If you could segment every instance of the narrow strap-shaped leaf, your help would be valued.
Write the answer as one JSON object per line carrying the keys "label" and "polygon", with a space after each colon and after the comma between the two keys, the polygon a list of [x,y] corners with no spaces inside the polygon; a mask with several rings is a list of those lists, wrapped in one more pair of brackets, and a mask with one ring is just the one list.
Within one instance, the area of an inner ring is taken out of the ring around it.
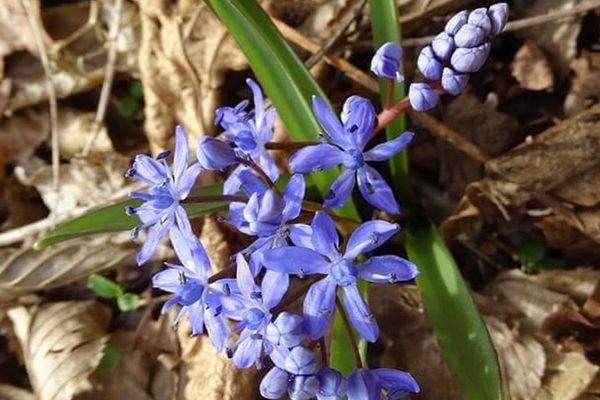
{"label": "narrow strap-shaped leaf", "polygon": [[[136,207],[141,204],[141,200],[128,199],[111,205],[94,210],[82,216],[73,219],[59,225],[50,231],[40,240],[34,244],[34,248],[38,250],[81,236],[106,232],[128,230],[132,229],[141,224],[137,216],[127,216],[124,209],[129,206]],[[227,202],[210,203],[186,204],[184,207],[190,217],[198,217],[205,214],[225,209]],[[222,193],[222,185],[209,186],[196,188],[191,192],[190,196],[198,196],[217,195]]]}
{"label": "narrow strap-shaped leaf", "polygon": [[[502,398],[502,387],[500,371],[497,359],[489,334],[455,262],[434,224],[423,217],[422,221],[413,221],[405,227],[406,246],[409,257],[421,270],[417,281],[429,318],[446,361],[454,377],[469,399],[478,400],[496,400]],[[373,27],[374,45],[378,46],[387,41],[400,42],[401,37],[395,0],[369,0]],[[408,160],[404,151],[402,156],[391,161],[392,181],[396,183],[396,190],[405,206],[413,205],[409,183]],[[404,130],[404,120],[397,120],[387,128],[388,138],[393,138]],[[394,95],[396,102],[404,96],[403,85],[396,84]],[[385,101],[386,84],[382,82],[382,101]]]}

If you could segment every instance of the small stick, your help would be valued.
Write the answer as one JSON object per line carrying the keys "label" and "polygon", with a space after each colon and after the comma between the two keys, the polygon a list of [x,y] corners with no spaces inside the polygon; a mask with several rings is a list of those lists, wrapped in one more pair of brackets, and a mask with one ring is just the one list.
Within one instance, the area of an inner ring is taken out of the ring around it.
{"label": "small stick", "polygon": [[54,84],[52,80],[52,72],[47,51],[44,44],[41,28],[41,23],[36,16],[34,8],[30,0],[20,0],[26,12],[27,17],[35,42],[40,58],[46,78],[46,88],[48,93],[48,97],[50,113],[51,130],[52,166],[53,190],[58,194],[60,179],[60,165],[59,130],[58,126],[57,103],[57,99]]}
{"label": "small stick", "polygon": [[100,133],[100,128],[106,114],[115,72],[117,53],[117,48],[116,43],[119,32],[121,16],[122,12],[123,0],[116,0],[114,8],[114,17],[110,27],[108,40],[109,48],[104,74],[104,79],[96,112],[94,122],[94,130],[93,134],[88,141],[82,152],[82,157],[87,157],[91,150]]}
{"label": "small stick", "polygon": [[472,159],[482,164],[484,164],[492,158],[472,142],[467,139],[459,133],[453,130],[436,119],[425,113],[421,113],[410,110],[408,112],[411,118],[412,118],[429,130],[433,134],[439,138],[449,143],[467,155]]}
{"label": "small stick", "polygon": [[385,109],[389,109],[393,107],[394,103],[394,81],[390,79],[388,79],[386,85],[387,86],[386,90],[386,94]]}
{"label": "small stick", "polygon": [[355,361],[356,367],[359,368],[363,368],[363,366],[355,335],[354,334],[353,329],[350,323],[347,315],[338,297],[336,295],[336,305],[338,312],[339,312],[346,330],[349,341],[350,342]]}

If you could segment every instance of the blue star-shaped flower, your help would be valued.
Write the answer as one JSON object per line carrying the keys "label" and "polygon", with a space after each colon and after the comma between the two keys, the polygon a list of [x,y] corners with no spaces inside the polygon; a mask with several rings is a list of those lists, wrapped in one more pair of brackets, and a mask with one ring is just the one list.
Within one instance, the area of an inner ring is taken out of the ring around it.
{"label": "blue star-shaped flower", "polygon": [[188,144],[185,131],[182,127],[178,126],[175,134],[176,138],[174,159],[172,168],[167,164],[165,159],[170,153],[163,153],[155,159],[143,154],[137,155],[131,167],[126,174],[127,177],[134,178],[150,186],[150,192],[131,192],[130,197],[144,200],[143,204],[136,208],[129,207],[126,211],[128,215],[137,215],[143,224],[132,231],[132,237],[136,238],[140,230],[148,228],[148,234],[137,256],[137,263],[140,265],[146,262],[153,254],[159,242],[175,223],[183,230],[191,231],[191,229],[187,215],[180,202],[187,197],[202,167],[196,163],[188,167]]}
{"label": "blue star-shaped flower", "polygon": [[176,304],[180,305],[181,309],[175,321],[177,324],[183,315],[188,315],[194,336],[202,333],[205,327],[215,348],[223,351],[229,333],[229,329],[225,320],[222,302],[224,298],[229,296],[231,291],[235,286],[235,280],[222,280],[209,285],[208,280],[211,268],[210,261],[201,243],[191,231],[183,231],[173,225],[170,230],[171,243],[182,264],[178,265],[167,263],[168,268],[155,274],[152,280],[154,287],[174,294],[164,305],[162,311],[163,313]]}
{"label": "blue star-shaped flower", "polygon": [[[249,101],[243,101],[235,107],[222,107],[217,110],[215,123],[227,130],[222,136],[233,143],[238,158],[250,158],[264,170],[271,180],[275,181],[279,176],[279,169],[264,146],[273,138],[273,126],[277,111],[273,108],[267,110],[264,103],[264,98],[261,89],[257,83],[251,79],[245,80],[253,93],[254,103],[254,112],[246,111]],[[236,170],[246,169],[246,166],[238,166]],[[226,189],[230,186],[226,182],[224,188]],[[235,194],[226,191],[225,194]]]}
{"label": "blue star-shaped flower", "polygon": [[399,213],[399,206],[389,186],[378,171],[365,162],[370,161],[385,161],[401,151],[407,146],[414,136],[413,132],[406,132],[397,138],[378,145],[367,151],[363,150],[372,137],[373,131],[376,125],[377,115],[373,106],[369,100],[358,96],[352,96],[346,100],[341,115],[341,121],[333,114],[324,100],[318,97],[313,97],[313,110],[327,134],[328,143],[305,147],[293,154],[289,161],[292,171],[296,173],[310,173],[325,170],[341,164],[346,168],[335,182],[325,197],[324,206],[328,208],[338,208],[344,205],[357,182],[360,192],[368,203],[384,211],[394,214]]}
{"label": "blue star-shaped flower", "polygon": [[[288,276],[274,271],[267,271],[264,276],[260,287],[255,283],[254,276],[242,254],[238,254],[236,258],[237,270],[237,286],[241,295],[235,296],[235,303],[231,302],[225,305],[227,309],[229,318],[239,321],[233,331],[239,331],[240,335],[229,353],[232,357],[234,364],[239,368],[247,368],[253,365],[262,366],[262,354],[270,354],[274,346],[283,346],[290,347],[297,346],[305,337],[301,318],[288,313],[281,313],[273,323],[271,309],[277,305],[286,293],[288,286]],[[228,304],[234,304],[233,308]]]}
{"label": "blue star-shaped flower", "polygon": [[312,223],[311,247],[282,247],[266,251],[263,256],[263,264],[267,269],[281,273],[293,274],[302,277],[313,274],[323,274],[324,278],[311,285],[305,297],[303,310],[306,328],[311,339],[316,340],[326,333],[334,309],[337,288],[341,286],[344,304],[351,322],[358,332],[369,342],[374,342],[378,337],[379,329],[368,306],[362,297],[357,286],[358,279],[362,279],[375,283],[394,283],[413,279],[418,274],[416,266],[409,261],[394,255],[388,255],[372,257],[363,263],[355,265],[356,258],[377,248],[398,232],[399,228],[397,224],[376,220],[363,223],[351,234],[343,254],[339,250],[339,238],[332,218],[324,212],[317,212]]}

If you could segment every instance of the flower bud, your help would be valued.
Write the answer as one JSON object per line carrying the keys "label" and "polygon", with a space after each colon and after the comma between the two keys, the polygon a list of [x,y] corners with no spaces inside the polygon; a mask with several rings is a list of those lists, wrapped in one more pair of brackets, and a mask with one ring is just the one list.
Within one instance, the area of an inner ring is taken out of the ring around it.
{"label": "flower bud", "polygon": [[439,80],[441,76],[442,70],[442,65],[435,56],[431,47],[428,46],[422,49],[417,60],[417,66],[419,70],[423,75],[426,79],[434,81]]}
{"label": "flower bud", "polygon": [[319,400],[335,400],[343,398],[346,394],[348,385],[346,379],[337,371],[326,367],[321,369],[317,375],[320,384],[319,388],[318,397]]}
{"label": "flower bud", "polygon": [[509,9],[507,3],[497,3],[489,7],[488,12],[487,12],[491,22],[491,35],[497,35],[502,32],[507,22]]}
{"label": "flower bud", "polygon": [[482,7],[474,10],[469,14],[468,21],[468,25],[476,26],[480,28],[484,31],[485,36],[489,35],[492,30],[492,24],[488,15],[486,8]]}
{"label": "flower bud", "polygon": [[220,140],[210,137],[204,136],[199,141],[197,152],[198,163],[206,170],[222,170],[226,168],[230,165],[236,162],[236,157],[233,149],[226,143]]}
{"label": "flower bud", "polygon": [[373,58],[371,64],[371,71],[380,78],[392,79],[401,82],[405,79],[399,72],[400,65],[402,58],[402,49],[398,44],[391,42],[387,42],[378,49]]}
{"label": "flower bud", "polygon": [[477,26],[469,24],[467,24],[459,29],[454,38],[457,48],[472,48],[478,46],[482,44],[484,40],[486,35],[483,29]]}
{"label": "flower bud", "polygon": [[441,84],[444,90],[448,93],[453,95],[457,95],[461,93],[467,85],[469,78],[469,74],[462,74],[458,73],[451,68],[445,67],[442,73]]}
{"label": "flower bud", "polygon": [[285,395],[288,388],[288,384],[289,374],[278,367],[274,367],[265,375],[260,384],[260,392],[261,396],[267,399],[279,399]]}
{"label": "flower bud", "polygon": [[286,371],[294,375],[310,375],[317,372],[317,365],[313,351],[304,347],[298,346],[291,349],[284,362],[284,364]]}
{"label": "flower bud", "polygon": [[448,61],[450,58],[455,48],[455,43],[453,38],[445,32],[442,32],[435,37],[431,44],[433,52],[438,59],[442,61]]}
{"label": "flower bud", "polygon": [[290,400],[309,400],[314,399],[319,389],[319,383],[318,379],[314,376],[301,376],[294,376],[291,381],[288,389],[288,393]]}
{"label": "flower bud", "polygon": [[461,27],[467,23],[468,19],[468,12],[463,10],[453,16],[447,23],[444,29],[447,34],[451,36],[455,35]]}
{"label": "flower bud", "polygon": [[306,336],[306,335],[303,325],[303,319],[301,316],[282,311],[273,323],[267,326],[266,338],[271,343],[284,346],[288,348],[291,348],[299,345]]}
{"label": "flower bud", "polygon": [[472,73],[478,71],[484,64],[489,54],[490,48],[490,43],[485,43],[477,47],[471,48],[460,48],[456,49],[451,58],[450,62],[455,71],[462,73]]}
{"label": "flower bud", "polygon": [[428,84],[424,83],[412,83],[409,88],[409,100],[411,105],[414,110],[419,111],[425,111],[429,110],[433,108],[437,105],[439,101],[439,97],[435,90],[431,88]]}

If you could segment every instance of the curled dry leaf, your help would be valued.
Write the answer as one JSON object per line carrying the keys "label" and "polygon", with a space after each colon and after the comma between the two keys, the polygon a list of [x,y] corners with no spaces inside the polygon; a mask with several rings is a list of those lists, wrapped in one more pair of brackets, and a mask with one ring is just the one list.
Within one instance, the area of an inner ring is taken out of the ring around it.
{"label": "curled dry leaf", "polygon": [[[570,210],[563,206],[555,197],[554,190],[558,190],[557,194],[565,193],[565,186],[577,181],[578,177],[596,167],[600,162],[600,106],[595,106],[548,129],[533,139],[486,163],[487,178],[473,183],[468,186],[456,213],[442,224],[442,230],[447,239],[451,240],[459,234],[467,223],[486,216],[481,212],[486,199],[509,219],[507,208],[524,206],[527,202],[534,199],[540,201],[568,223],[596,241],[600,241],[600,215],[595,208],[575,208]],[[472,236],[479,232],[470,232]],[[473,212],[474,205],[478,212]]]}
{"label": "curled dry leaf", "polygon": [[45,304],[29,308],[20,306],[9,310],[8,315],[22,349],[23,357],[30,381],[38,399],[43,400],[69,400],[78,394],[92,388],[89,376],[96,368],[101,358],[108,338],[104,333],[110,317],[108,309],[97,302],[89,301],[71,301]]}
{"label": "curled dry leaf", "polygon": [[14,173],[24,185],[35,187],[41,195],[44,202],[49,209],[59,213],[68,212],[79,206],[93,206],[104,202],[108,198],[125,185],[126,181],[123,173],[129,166],[130,160],[116,153],[102,153],[86,159],[72,159],[69,164],[60,164],[60,185],[58,193],[54,190],[52,180],[52,166],[45,166],[37,170],[29,177],[23,168],[18,167]]}
{"label": "curled dry leaf", "polygon": [[142,26],[142,36],[138,54],[141,79],[144,86],[145,116],[145,130],[154,153],[166,148],[176,122],[183,124],[191,135],[198,137],[213,130],[212,121],[214,117],[214,110],[220,102],[218,90],[222,84],[226,72],[230,70],[241,70],[247,67],[247,61],[216,16],[212,13],[204,3],[191,0],[180,0],[172,2],[150,2],[138,0]]}
{"label": "curled dry leaf", "polygon": [[65,285],[83,279],[92,273],[128,264],[134,264],[135,249],[122,244],[123,240],[118,240],[113,236],[101,235],[89,239],[73,241],[38,251],[28,248],[14,251],[6,250],[7,254],[3,254],[3,261],[0,265],[0,302],[8,301],[17,297],[41,290],[46,290]]}
{"label": "curled dry leaf", "polygon": [[600,95],[600,89],[597,83],[600,78],[600,54],[584,50],[579,58],[575,59],[570,65],[573,76],[569,92],[565,100],[564,107],[566,115],[573,115],[582,111],[587,107],[598,102]]}
{"label": "curled dry leaf", "polygon": [[512,74],[523,89],[532,90],[552,90],[554,85],[554,81],[551,67],[548,59],[540,48],[531,41],[526,41],[518,51],[511,65]]}

